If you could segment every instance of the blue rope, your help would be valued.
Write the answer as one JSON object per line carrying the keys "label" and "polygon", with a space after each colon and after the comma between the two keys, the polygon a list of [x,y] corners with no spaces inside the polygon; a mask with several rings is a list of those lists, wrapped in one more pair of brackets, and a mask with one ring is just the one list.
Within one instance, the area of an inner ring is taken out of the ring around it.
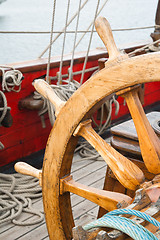
{"label": "blue rope", "polygon": [[[116,209],[118,210],[114,210],[108,213],[108,215],[124,215],[122,214],[134,215],[147,221],[151,223],[155,226],[160,228],[160,222],[158,221],[154,218],[147,214],[146,213],[135,210],[129,209]],[[105,216],[106,215],[102,216],[105,217]]]}
{"label": "blue rope", "polygon": [[93,222],[88,224],[83,227],[84,230],[88,230],[92,228],[101,227],[108,227],[119,230],[125,233],[131,237],[136,240],[146,240],[144,239],[153,240],[158,240],[156,236],[151,232],[147,229],[141,225],[130,219],[124,217],[118,216],[117,215],[127,214],[132,215],[134,215],[148,221],[154,225],[160,227],[160,223],[157,220],[146,214],[135,210],[125,209],[119,209],[110,212],[106,214],[101,218],[96,220]]}

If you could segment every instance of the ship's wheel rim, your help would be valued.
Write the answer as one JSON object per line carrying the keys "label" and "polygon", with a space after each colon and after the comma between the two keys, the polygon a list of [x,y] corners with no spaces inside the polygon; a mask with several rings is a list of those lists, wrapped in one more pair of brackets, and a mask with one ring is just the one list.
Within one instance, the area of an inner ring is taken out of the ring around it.
{"label": "ship's wheel rim", "polygon": [[[136,84],[159,81],[160,79],[160,75],[158,71],[160,67],[160,54],[154,53],[153,54],[143,55],[129,59],[104,69],[97,73],[93,76],[75,92],[65,105],[58,116],[53,128],[51,131],[46,148],[43,166],[43,200],[47,226],[50,238],[52,240],[56,238],[62,240],[62,239],[69,240],[72,236],[71,230],[73,223],[70,201],[70,197],[69,193],[65,193],[65,197],[60,195],[60,186],[59,184],[60,178],[70,174],[70,172],[74,150],[71,150],[71,145],[76,146],[77,139],[72,134],[87,112],[108,96],[122,89]],[[72,121],[68,121],[69,116],[72,116]],[[66,161],[68,164],[67,170],[65,167]],[[78,104],[82,105],[78,109]],[[69,156],[66,158],[66,153]],[[61,206],[65,208],[62,210]],[[64,203],[64,198],[66,202]]]}

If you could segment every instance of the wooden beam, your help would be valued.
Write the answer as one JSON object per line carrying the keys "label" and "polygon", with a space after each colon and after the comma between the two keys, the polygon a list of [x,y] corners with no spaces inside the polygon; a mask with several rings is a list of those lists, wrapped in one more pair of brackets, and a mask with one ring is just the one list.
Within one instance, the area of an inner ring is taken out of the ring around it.
{"label": "wooden beam", "polygon": [[117,204],[124,201],[128,203],[130,203],[132,199],[128,196],[124,194],[102,190],[97,189],[93,187],[90,187],[80,183],[76,182],[72,179],[72,176],[70,176],[60,180],[60,193],[61,195],[67,192],[71,192],[91,201],[102,207],[107,210],[110,211],[117,208]]}

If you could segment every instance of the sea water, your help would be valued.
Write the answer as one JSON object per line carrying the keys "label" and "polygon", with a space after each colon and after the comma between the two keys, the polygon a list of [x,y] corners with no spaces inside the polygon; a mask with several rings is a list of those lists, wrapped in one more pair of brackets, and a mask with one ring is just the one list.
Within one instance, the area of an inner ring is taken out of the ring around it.
{"label": "sea water", "polygon": [[[51,26],[53,11],[53,6],[54,0],[8,0],[0,5],[0,31],[51,31]],[[109,0],[100,15],[106,17],[110,23],[112,29],[123,28],[127,28],[149,26],[153,26],[155,23],[155,16],[158,0]],[[4,64],[9,63],[29,60],[37,58],[50,42],[50,34],[8,34],[0,33],[0,64]],[[138,42],[139,40],[150,39],[150,33],[154,31],[153,27],[152,29],[113,32],[117,46],[118,45],[129,42]],[[87,5],[84,8],[80,15],[78,30],[86,30],[93,18],[97,2],[97,0],[89,0]],[[54,30],[58,31],[63,29],[65,25],[65,20],[68,0],[57,0],[56,11],[54,25]],[[65,54],[73,51],[75,35],[70,33],[67,36],[65,44]],[[55,43],[52,48],[52,55],[60,55],[62,51],[63,37],[62,35]],[[85,51],[88,45],[90,34],[88,33],[75,51]],[[97,33],[94,33],[91,48],[102,47],[104,46]],[[70,0],[70,5],[69,18],[77,11],[79,2],[75,0]],[[72,23],[68,30],[75,30],[76,26],[76,19]],[[100,0],[100,6],[103,4],[104,0]],[[77,42],[81,35],[78,32]],[[48,57],[48,51],[44,56],[44,57]],[[54,33],[53,38],[57,35]]]}

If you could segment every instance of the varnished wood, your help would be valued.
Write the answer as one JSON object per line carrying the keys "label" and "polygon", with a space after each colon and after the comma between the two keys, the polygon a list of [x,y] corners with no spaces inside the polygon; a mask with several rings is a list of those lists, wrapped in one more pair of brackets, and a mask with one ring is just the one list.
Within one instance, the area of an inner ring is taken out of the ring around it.
{"label": "varnished wood", "polygon": [[47,99],[50,100],[51,103],[55,106],[56,110],[55,115],[57,116],[62,107],[65,105],[65,101],[63,101],[58,97],[54,91],[49,85],[47,82],[41,79],[38,79],[34,81],[33,84],[36,90],[43,96]]}
{"label": "varnished wood", "polygon": [[[122,139],[129,139],[135,141],[133,142],[138,142],[138,138],[136,130],[134,123],[132,119],[126,121],[114,126],[111,128],[111,132],[113,136],[117,136]],[[151,126],[154,127],[154,125],[156,119],[157,123],[160,118],[160,112],[156,111],[154,111],[147,114],[146,115],[149,121]]]}
{"label": "varnished wood", "polygon": [[[44,206],[46,213],[46,219],[49,233],[51,239],[55,239],[55,236],[61,239],[70,239],[70,237],[66,238],[63,230],[60,207],[59,206],[59,179],[62,174],[61,169],[63,165],[63,158],[68,156],[66,149],[68,141],[72,135],[72,134],[86,113],[99,101],[108,95],[121,89],[130,86],[140,83],[159,80],[159,76],[160,56],[156,53],[149,55],[140,56],[126,60],[116,65],[104,69],[97,73],[80,88],[76,91],[61,110],[58,116],[50,135],[46,150],[43,168],[43,190]],[[68,164],[71,164],[72,159],[68,160]],[[68,121],[70,115],[72,121]],[[56,232],[52,230],[56,228]],[[66,208],[69,207],[66,203]],[[56,214],[54,213],[56,208]]]}
{"label": "varnished wood", "polygon": [[[54,224],[52,225],[48,225],[50,236],[53,239],[71,239],[71,226],[74,225],[70,223],[72,217],[70,212],[68,217],[68,213],[67,208],[71,208],[69,198],[68,192],[64,192],[62,195],[59,191],[61,178],[66,176],[70,171],[72,160],[73,151],[75,146],[76,139],[72,135],[79,123],[88,111],[101,99],[108,95],[109,91],[115,91],[127,86],[125,78],[122,71],[120,77],[121,83],[118,85],[112,85],[113,88],[107,87],[108,80],[106,81],[105,77],[100,74],[96,76],[98,78],[92,78],[92,80],[98,80],[98,86],[94,85],[96,81],[93,81],[93,85],[89,84],[77,92],[83,96],[75,94],[70,101],[67,106],[64,106],[64,111],[62,108],[62,113],[60,113],[48,141],[47,148],[44,161],[43,186],[43,195],[44,201],[48,199],[48,201],[44,202],[45,206],[47,222],[49,224]],[[115,79],[119,81],[119,76],[116,72],[115,76],[112,71],[106,72],[110,74],[114,84]],[[93,93],[95,92],[90,89],[93,88],[98,90],[99,98],[96,92],[95,96],[96,96],[93,100]],[[139,75],[140,70],[137,66],[134,73]],[[136,77],[133,77],[131,82],[127,84],[135,85],[132,83],[136,81]],[[140,82],[149,81],[149,76],[145,81],[142,76]],[[110,66],[113,72],[118,70],[113,67],[115,66]],[[154,72],[152,81],[156,79]],[[67,121],[70,117],[70,123],[67,123]],[[74,99],[75,101],[75,107],[73,107]],[[79,109],[79,105],[81,103],[83,104]],[[123,68],[123,63],[120,67],[120,69]],[[55,133],[60,135],[62,136],[56,136]],[[81,112],[79,114],[76,108]],[[68,115],[64,113],[67,110]],[[105,87],[106,92],[102,89]],[[154,69],[150,66],[150,70]],[[86,92],[90,95],[88,97]],[[159,69],[156,67],[156,71]],[[129,76],[130,74],[129,70],[128,72]],[[50,149],[54,147],[54,150]],[[84,99],[80,102],[78,101]],[[74,121],[71,123],[72,119]],[[54,137],[54,140],[51,138]]]}
{"label": "varnished wood", "polygon": [[107,210],[110,211],[117,208],[117,204],[122,202],[123,201],[127,203],[130,203],[132,199],[129,196],[122,194],[114,192],[107,191],[101,190],[91,187],[85,185],[74,181],[71,176],[65,178],[60,180],[60,193],[63,194],[66,192],[71,192],[87,199],[93,202]]}
{"label": "varnished wood", "polygon": [[[47,145],[44,159],[43,170],[43,184],[42,182],[44,207],[46,215],[46,220],[49,234],[51,240],[57,239],[64,240],[70,240],[72,237],[72,228],[73,224],[70,224],[70,220],[67,220],[71,218],[71,208],[69,198],[70,198],[69,194],[65,193],[61,195],[59,190],[60,186],[60,179],[69,174],[69,170],[72,163],[72,153],[73,149],[68,148],[68,144],[71,145],[74,141],[72,135],[77,127],[84,117],[89,111],[92,108],[99,102],[109,95],[127,87],[133,86],[137,84],[153,81],[159,81],[160,77],[159,78],[160,54],[151,54],[146,56],[139,56],[131,59],[125,58],[121,61],[109,65],[94,75],[74,93],[61,110],[58,115],[50,135]],[[60,200],[62,196],[65,201],[65,210],[61,208],[62,203]],[[64,170],[66,166],[68,172]]]}
{"label": "varnished wood", "polygon": [[[77,227],[73,229],[74,233],[74,236],[76,236],[76,240],[81,240],[79,239],[87,240],[102,239],[106,240],[111,239],[120,240],[125,239],[129,240],[132,239],[120,231],[118,230],[112,230],[109,228],[99,228],[94,229],[87,231],[83,230],[83,228],[79,226],[77,226]],[[136,194],[135,198],[132,204],[127,207],[130,209],[134,209],[140,211],[142,211],[158,220],[158,222],[160,218],[159,203],[160,202],[152,203],[145,190],[139,190]],[[125,217],[129,218],[142,225],[155,234],[157,233],[158,228],[154,226],[146,221],[142,219],[128,215],[125,215]]]}
{"label": "varnished wood", "polygon": [[37,178],[39,179],[39,183],[41,187],[42,185],[42,170],[39,170],[24,162],[17,162],[14,166],[15,170],[20,173],[26,175],[32,176]]}
{"label": "varnished wood", "polygon": [[[146,117],[140,102],[137,91],[133,89],[127,88],[117,94],[122,94],[126,101],[134,122],[137,132],[139,139],[140,146],[143,158],[146,165],[150,172],[155,173],[155,174],[160,172],[160,142],[158,138],[151,127]],[[108,22],[105,18],[101,17],[99,17],[96,21],[96,29],[109,52],[109,60],[113,61],[117,59],[121,61],[124,60],[119,57],[122,56],[127,56],[125,55],[120,53],[117,48],[115,44],[111,30],[111,29]],[[107,62],[106,65],[107,67]]]}
{"label": "varnished wood", "polygon": [[149,122],[145,114],[139,99],[138,94],[136,90],[133,90],[128,92],[123,95],[126,101],[136,128],[137,133],[141,150],[141,153],[146,166],[148,170],[152,173],[156,174],[160,173],[160,141],[149,123]]}
{"label": "varnished wood", "polygon": [[134,164],[126,158],[123,156],[108,144],[94,131],[91,125],[91,121],[89,120],[79,124],[78,128],[75,130],[74,135],[78,135],[83,137],[96,149],[106,162],[112,170],[117,178],[121,183],[124,186],[129,189],[134,190],[142,183],[143,183],[145,179],[142,171]]}
{"label": "varnished wood", "polygon": [[[155,174],[160,172],[160,142],[158,138],[151,127],[146,117],[138,96],[138,94],[136,90],[129,88],[127,88],[122,91],[117,93],[118,94],[122,95],[122,93],[126,101],[134,122],[137,132],[139,139],[140,146],[143,158],[148,170]],[[120,53],[117,48],[114,41],[111,29],[108,22],[105,18],[101,17],[99,17],[96,21],[96,29],[109,52],[109,61],[112,60],[110,61],[116,60],[123,61],[123,58],[128,57],[125,55]],[[121,60],[121,56],[123,57]],[[107,62],[106,65],[107,67]]]}
{"label": "varnished wood", "polygon": [[111,145],[117,150],[127,157],[129,156],[132,157],[130,156],[137,158],[137,159],[141,159],[141,152],[138,141],[136,141],[122,137],[114,135],[111,139]]}
{"label": "varnished wood", "polygon": [[95,24],[96,30],[100,37],[107,49],[108,50],[109,58],[105,65],[106,67],[108,64],[108,62],[112,62],[116,60],[116,61],[120,61],[126,58],[128,58],[127,54],[122,53],[117,49],[113,36],[110,25],[109,24],[107,20],[103,17],[98,17],[95,22]]}

